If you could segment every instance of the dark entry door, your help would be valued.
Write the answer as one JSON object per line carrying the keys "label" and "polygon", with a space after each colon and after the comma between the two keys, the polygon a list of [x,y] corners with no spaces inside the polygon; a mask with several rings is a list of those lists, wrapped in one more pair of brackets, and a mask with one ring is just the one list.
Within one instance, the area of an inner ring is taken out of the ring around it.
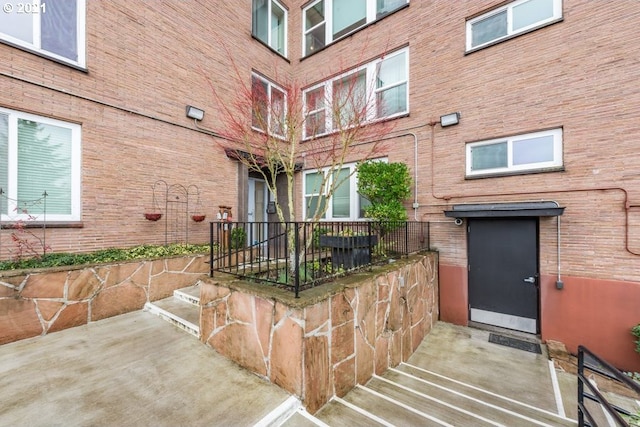
{"label": "dark entry door", "polygon": [[533,333],[538,332],[538,218],[470,218],[468,224],[469,294],[470,320],[483,323]]}

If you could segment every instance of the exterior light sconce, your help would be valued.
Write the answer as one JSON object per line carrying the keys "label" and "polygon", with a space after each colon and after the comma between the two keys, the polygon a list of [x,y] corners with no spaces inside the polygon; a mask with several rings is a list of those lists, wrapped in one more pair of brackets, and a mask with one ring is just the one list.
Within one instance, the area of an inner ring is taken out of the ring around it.
{"label": "exterior light sconce", "polygon": [[201,109],[188,105],[186,107],[186,116],[195,120],[200,121],[203,119],[205,111]]}
{"label": "exterior light sconce", "polygon": [[461,116],[459,112],[456,112],[448,114],[441,116],[440,117],[440,123],[441,127],[446,127],[455,125],[459,124],[460,118]]}

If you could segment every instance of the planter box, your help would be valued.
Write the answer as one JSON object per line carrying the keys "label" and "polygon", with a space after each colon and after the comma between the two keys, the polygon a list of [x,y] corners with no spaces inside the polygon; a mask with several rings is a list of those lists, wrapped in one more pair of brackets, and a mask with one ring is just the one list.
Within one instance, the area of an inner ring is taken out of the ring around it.
{"label": "planter box", "polygon": [[321,247],[327,247],[331,248],[332,253],[331,257],[332,265],[334,269],[342,268],[347,270],[371,263],[371,250],[378,242],[378,235],[352,236],[333,236],[321,235],[319,238],[319,243]]}

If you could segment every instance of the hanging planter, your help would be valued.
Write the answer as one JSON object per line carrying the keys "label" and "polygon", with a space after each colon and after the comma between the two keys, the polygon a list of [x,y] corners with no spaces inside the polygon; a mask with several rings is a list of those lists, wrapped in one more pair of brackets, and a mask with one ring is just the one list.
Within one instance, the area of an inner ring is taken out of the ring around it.
{"label": "hanging planter", "polygon": [[144,216],[147,220],[152,221],[157,221],[162,218],[162,213],[154,212],[148,212],[150,213],[145,213]]}
{"label": "hanging planter", "polygon": [[158,205],[156,198],[156,185],[161,182],[164,183],[164,181],[157,181],[152,187],[153,192],[152,195],[152,207],[144,213],[145,220],[146,219],[154,222],[160,220],[162,217],[162,213]]}
{"label": "hanging planter", "polygon": [[191,219],[195,222],[201,222],[205,220],[206,216],[203,212],[202,207],[202,205],[200,197],[200,193],[198,187],[192,184],[189,188],[193,187],[195,190],[195,194],[197,195],[197,199],[194,207],[192,212],[191,213]]}

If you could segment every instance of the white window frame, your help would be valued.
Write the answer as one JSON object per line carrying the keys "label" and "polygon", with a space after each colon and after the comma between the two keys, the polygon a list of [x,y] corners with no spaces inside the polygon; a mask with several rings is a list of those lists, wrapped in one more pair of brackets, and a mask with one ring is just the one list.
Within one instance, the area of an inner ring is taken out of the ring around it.
{"label": "white window frame", "polygon": [[[326,194],[326,188],[317,193],[306,193],[306,177],[310,174],[321,173],[325,175],[340,170],[347,168],[350,174],[348,181],[349,183],[349,195],[350,205],[349,207],[350,217],[333,217],[333,211],[332,198],[327,198],[326,202],[328,205],[327,211],[320,221],[355,221],[366,220],[366,218],[360,216],[360,196],[357,190],[358,186],[357,173],[356,168],[358,163],[349,163],[343,165],[340,169],[328,167],[303,171],[302,193],[302,200],[303,206],[302,210],[304,220],[309,220],[307,209],[307,196],[322,196]],[[326,186],[330,186],[333,176],[327,178]],[[386,161],[385,158],[380,161]]]}
{"label": "white window frame", "polygon": [[[305,119],[324,110],[325,114],[325,131],[321,133],[307,135],[307,119],[304,123],[303,136],[304,140],[327,135],[338,130],[338,127],[334,126],[334,118],[332,113],[333,103],[333,84],[335,82],[365,70],[366,76],[365,86],[366,90],[365,99],[367,112],[365,120],[363,124],[379,120],[387,119],[406,115],[410,112],[409,96],[410,90],[409,73],[409,48],[404,48],[357,68],[351,70],[333,78],[320,83],[303,90],[303,99]],[[378,110],[377,99],[377,94],[404,84],[406,84],[406,110],[387,115],[377,117]],[[376,88],[376,81],[380,66],[384,61],[393,58],[398,55],[405,55],[405,79],[393,83],[380,88]],[[313,110],[307,110],[307,93],[316,90],[321,87],[324,87],[324,107]]]}
{"label": "white window frame", "polygon": [[252,129],[260,132],[267,133],[272,136],[283,139],[286,133],[285,122],[283,125],[283,130],[282,134],[276,133],[273,131],[272,114],[272,104],[273,102],[272,98],[273,88],[284,94],[284,117],[286,123],[286,117],[288,111],[287,98],[287,93],[284,89],[273,82],[257,73],[252,72],[251,76],[252,80],[251,83],[253,91],[253,80],[254,78],[259,80],[267,85],[268,114],[268,130],[263,129],[253,125],[253,117],[252,120]]}
{"label": "white window frame", "polygon": [[[265,43],[272,49],[284,57],[287,57],[288,53],[288,10],[283,4],[276,0],[263,0],[268,2],[267,33],[267,40],[262,40],[257,34],[253,33],[254,24],[252,21],[252,30],[253,36]],[[273,14],[272,10],[274,2],[284,13],[284,41],[283,52],[280,52],[277,48],[273,46],[275,40],[272,40],[272,18]],[[255,16],[255,11],[253,10],[253,6],[254,2],[252,0],[252,20]]]}
{"label": "white window frame", "polygon": [[[366,0],[366,16],[365,23],[338,37],[333,38],[333,0],[324,0],[324,17],[325,19],[309,29],[305,29],[306,21],[306,15],[307,11],[319,3],[323,0],[316,0],[304,7],[302,11],[302,47],[303,57],[309,55],[317,50],[320,50],[334,42],[348,36],[354,32],[375,21],[382,18],[407,5],[410,1],[406,0],[405,3],[398,6],[394,9],[386,12],[378,16],[377,11],[377,0]],[[307,51],[306,40],[306,36],[314,30],[325,24],[324,35],[324,45],[318,48]]]}
{"label": "white window frame", "polygon": [[[560,170],[563,166],[563,128],[554,129],[524,134],[520,134],[507,137],[474,142],[466,144],[466,177],[501,175],[531,172],[546,170]],[[548,136],[553,136],[553,159],[550,161],[529,163],[517,165],[513,165],[513,144],[517,141]],[[499,143],[507,143],[507,166],[503,167],[472,170],[473,148],[489,145]]]}
{"label": "white window frame", "polygon": [[[67,222],[80,221],[81,217],[81,125],[12,110],[0,108],[0,113],[8,115],[8,159],[0,159],[0,161],[8,161],[8,188],[4,189],[8,201],[7,214],[1,213],[2,221],[33,220],[32,215],[20,213],[16,201],[18,197],[18,121],[22,119],[69,129],[71,129],[71,214],[60,214],[46,213],[46,221]],[[37,220],[41,220],[40,215],[36,215]]]}
{"label": "white window frame", "polygon": [[86,0],[76,0],[76,12],[77,46],[78,60],[76,61],[46,50],[41,47],[41,19],[42,13],[46,13],[46,0],[29,0],[31,1],[17,2],[21,7],[14,6],[11,13],[26,13],[27,7],[32,12],[28,14],[33,18],[33,43],[28,42],[11,36],[0,31],[0,39],[5,41],[12,45],[22,48],[29,51],[33,51],[41,55],[55,60],[59,62],[70,64],[78,67],[84,69],[86,68]]}
{"label": "white window frame", "polygon": [[[513,30],[513,8],[533,0],[518,0],[473,18],[466,22],[466,52],[474,51],[494,44],[500,41],[516,36],[561,20],[563,16],[562,5],[562,0],[553,0],[553,15],[546,19],[536,22],[525,27]],[[479,45],[473,46],[473,25],[478,22],[505,11],[507,14],[507,34],[485,42]]]}

